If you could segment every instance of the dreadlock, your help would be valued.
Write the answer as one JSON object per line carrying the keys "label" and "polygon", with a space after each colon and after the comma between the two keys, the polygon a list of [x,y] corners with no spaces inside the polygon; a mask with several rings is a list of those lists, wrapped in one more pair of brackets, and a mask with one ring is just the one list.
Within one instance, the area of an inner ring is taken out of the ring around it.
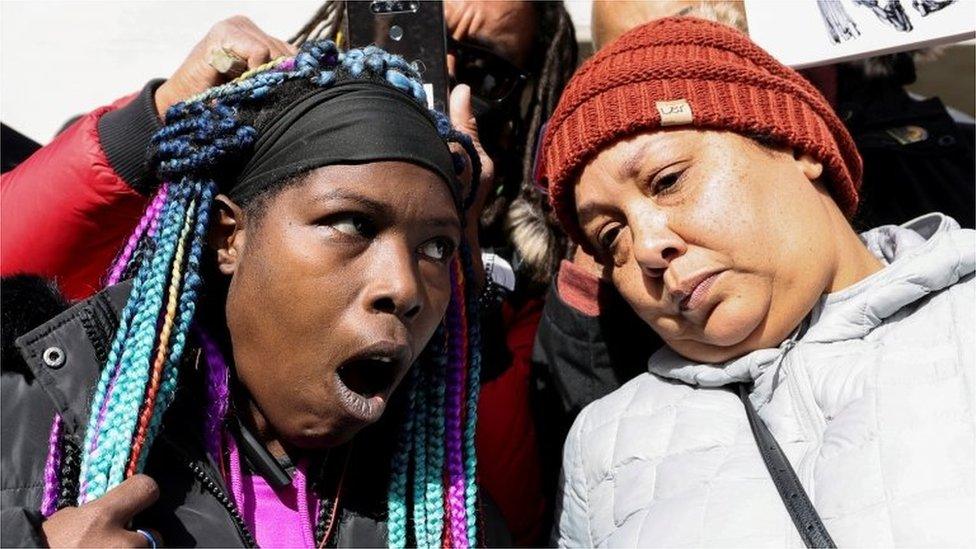
{"label": "dreadlock", "polygon": [[[193,317],[205,285],[201,262],[210,210],[221,183],[231,180],[257,138],[257,127],[304,90],[326,88],[348,79],[367,79],[392,85],[425,107],[426,97],[417,71],[402,59],[372,46],[340,53],[332,41],[306,42],[296,57],[276,60],[168,109],[165,126],[152,138],[152,160],[162,184],[110,271],[107,283],[131,276],[132,287],[98,382],[83,443],[78,445],[64,439],[58,418],[52,427],[51,445],[45,478],[45,515],[61,507],[92,501],[143,468],[163,416],[175,395],[181,362],[191,337],[206,358],[208,399],[204,432],[207,449],[221,465],[233,439],[226,430],[229,370],[216,343]],[[409,378],[409,412],[393,460],[388,502],[389,545],[441,546],[466,547],[476,544],[476,463],[474,443],[480,368],[478,318],[469,248],[464,245],[451,265],[452,293],[447,316]],[[443,113],[428,112],[443,140],[460,145],[471,161],[471,184],[460,204],[466,210],[475,198],[482,166],[470,139],[454,129]],[[459,174],[467,167],[464,157],[454,153],[455,169]],[[293,174],[268,190],[272,193],[296,180]],[[324,535],[323,513],[315,532]],[[415,520],[410,533],[407,517],[412,511]]]}
{"label": "dreadlock", "polygon": [[521,183],[518,197],[513,202],[506,213],[505,227],[532,279],[537,283],[548,284],[566,252],[567,241],[548,212],[548,205],[545,195],[534,183],[535,156],[542,128],[553,112],[563,90],[576,68],[578,57],[578,48],[573,24],[563,2],[533,2],[540,23],[534,48],[539,64],[533,69],[536,76],[524,124]]}
{"label": "dreadlock", "polygon": [[319,40],[332,40],[341,45],[338,34],[344,18],[345,0],[325,0],[311,17],[296,34],[287,41],[298,48],[307,42]]}

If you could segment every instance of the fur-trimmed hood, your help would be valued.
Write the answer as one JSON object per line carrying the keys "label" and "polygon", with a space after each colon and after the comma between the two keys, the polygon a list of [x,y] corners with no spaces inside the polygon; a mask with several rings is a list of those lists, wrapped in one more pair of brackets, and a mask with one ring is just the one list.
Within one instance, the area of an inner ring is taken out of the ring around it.
{"label": "fur-trimmed hood", "polygon": [[0,341],[2,341],[2,361],[0,365],[4,371],[20,368],[24,361],[13,344],[16,338],[39,326],[69,308],[69,302],[54,282],[36,275],[20,274],[0,278]]}

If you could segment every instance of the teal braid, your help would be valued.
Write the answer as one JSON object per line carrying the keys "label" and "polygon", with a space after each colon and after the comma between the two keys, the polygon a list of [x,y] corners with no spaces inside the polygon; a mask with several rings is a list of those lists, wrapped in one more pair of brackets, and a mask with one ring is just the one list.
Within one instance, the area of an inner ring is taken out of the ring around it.
{"label": "teal braid", "polygon": [[[175,396],[178,380],[178,365],[184,349],[189,328],[196,309],[197,294],[202,284],[202,279],[199,274],[201,258],[209,224],[209,215],[216,189],[216,185],[211,182],[200,182],[197,186],[198,199],[195,211],[196,216],[190,250],[188,255],[182,289],[179,296],[179,317],[175,328],[170,352],[167,357],[163,372],[164,377],[158,397],[159,401],[154,408],[147,441],[152,441],[161,426],[164,413]],[[139,455],[140,471],[144,468],[148,453],[144,451]]]}
{"label": "teal braid", "polygon": [[150,274],[140,301],[140,307],[133,320],[132,333],[126,335],[132,344],[125,346],[120,361],[120,374],[116,388],[111,395],[104,424],[106,449],[100,466],[108,470],[104,476],[105,484],[96,485],[87,494],[91,497],[99,497],[103,491],[122,482],[140,407],[148,385],[150,357],[157,337],[157,325],[167,284],[167,272],[174,258],[178,237],[186,218],[186,189],[180,187],[175,194],[175,206],[169,208],[160,229],[160,239],[148,267]]}
{"label": "teal braid", "polygon": [[445,411],[444,407],[446,390],[445,386],[447,362],[447,348],[446,344],[447,334],[445,330],[437,342],[438,347],[434,355],[428,388],[426,447],[428,456],[426,474],[427,483],[424,498],[426,509],[426,528],[428,536],[427,546],[432,547],[439,546],[444,528],[444,487],[443,483],[445,458],[444,433],[445,429]]}
{"label": "teal braid", "polygon": [[465,477],[468,539],[471,547],[477,546],[477,518],[476,511],[478,495],[476,441],[477,409],[481,383],[480,377],[481,365],[481,347],[478,303],[477,294],[471,287],[475,279],[472,263],[473,259],[469,246],[463,245],[459,252],[468,288],[466,289],[467,305],[469,349],[470,361],[467,380],[465,411],[465,423],[463,433],[465,462],[464,463]]}
{"label": "teal braid", "polygon": [[[157,245],[150,268],[141,268],[137,276],[138,295],[135,286],[127,306],[132,305],[134,314],[125,332],[118,330],[112,348],[119,356],[114,386],[108,386],[113,376],[106,380],[106,393],[104,407],[104,419],[94,406],[91,439],[98,438],[98,446],[85,455],[82,468],[83,503],[99,497],[112,486],[121,482],[121,475],[128,452],[128,440],[124,440],[126,430],[120,417],[127,403],[132,408],[132,425],[139,402],[132,406],[132,399],[141,399],[145,389],[145,381],[148,376],[147,367],[140,369],[132,363],[133,354],[147,346],[151,347],[155,337],[155,325],[151,326],[149,332],[145,331],[150,322],[156,322],[150,307],[154,288],[158,291],[161,267],[156,266],[172,255],[176,234],[182,226],[182,219],[185,212],[183,189],[174,189],[169,196],[161,216],[160,228],[155,238]],[[117,449],[119,442],[126,444],[126,450],[119,457]],[[114,363],[111,351],[108,364]],[[113,465],[117,477],[113,483]],[[132,429],[127,429],[127,434],[131,439]]]}
{"label": "teal braid", "polygon": [[[428,356],[425,361],[415,366],[418,371],[418,383],[414,388],[412,412],[415,427],[412,434],[414,442],[413,451],[414,468],[413,491],[413,519],[415,534],[415,544],[419,546],[427,541],[428,537],[426,518],[426,503],[423,499],[426,493],[426,476],[427,458],[425,433],[427,428],[427,385],[430,381],[428,371],[431,367],[432,358]],[[440,329],[433,336],[435,342],[439,336]]]}
{"label": "teal braid", "polygon": [[[119,359],[123,349],[124,338],[116,337],[113,342],[95,392],[84,442],[80,475],[79,504],[89,500],[87,496],[92,464],[99,461],[104,453],[99,440],[107,411],[107,407],[120,373]],[[129,299],[120,314],[120,321],[117,334],[128,333],[140,303],[136,300]],[[149,272],[144,270],[136,273],[131,291],[133,295],[138,295],[143,291]],[[173,206],[173,201],[165,201],[161,217],[165,217]],[[100,482],[105,482],[99,475]]]}
{"label": "teal braid", "polygon": [[[123,339],[116,337],[113,342],[94,394],[84,442],[80,472],[79,504],[88,501],[87,495],[89,483],[86,479],[90,478],[91,474],[92,463],[100,458],[101,450],[98,439],[101,432],[99,426],[104,417],[111,392],[118,375],[118,361],[122,348]],[[129,300],[120,314],[118,333],[127,333],[138,306],[134,300]],[[142,290],[146,273],[140,271],[133,280],[132,294]]]}
{"label": "teal braid", "polygon": [[408,400],[407,413],[404,418],[391,470],[391,480],[388,492],[388,545],[392,548],[404,548],[407,544],[407,481],[410,457],[414,441],[413,434],[415,427],[415,418],[413,414],[415,403],[415,394],[422,368],[415,364],[410,373],[410,378],[408,386]]}

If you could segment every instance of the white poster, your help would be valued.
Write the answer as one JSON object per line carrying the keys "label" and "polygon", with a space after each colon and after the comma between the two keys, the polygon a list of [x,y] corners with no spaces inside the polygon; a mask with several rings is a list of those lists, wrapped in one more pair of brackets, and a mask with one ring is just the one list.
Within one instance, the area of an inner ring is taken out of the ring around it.
{"label": "white poster", "polygon": [[784,64],[797,68],[819,65],[966,40],[976,36],[976,0],[744,0],[750,37]]}

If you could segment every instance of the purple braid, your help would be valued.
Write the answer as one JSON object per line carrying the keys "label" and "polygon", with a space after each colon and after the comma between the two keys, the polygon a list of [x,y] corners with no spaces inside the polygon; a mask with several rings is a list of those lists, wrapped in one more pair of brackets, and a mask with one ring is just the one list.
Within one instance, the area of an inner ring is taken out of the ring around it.
{"label": "purple braid", "polygon": [[53,420],[49,438],[49,450],[45,466],[44,477],[44,489],[42,503],[40,511],[45,519],[55,512],[57,504],[60,485],[58,474],[61,458],[60,453],[60,436],[62,428],[62,419],[60,415],[56,413]]}
{"label": "purple braid", "polygon": [[462,426],[462,413],[466,365],[466,334],[463,307],[464,302],[463,279],[459,264],[456,260],[452,266],[452,282],[453,294],[448,313],[449,352],[448,375],[446,390],[445,430],[447,470],[448,474],[447,497],[449,522],[448,529],[450,533],[452,547],[463,549],[468,548],[465,473],[463,459]]}
{"label": "purple braid", "polygon": [[230,393],[229,384],[229,369],[217,344],[202,328],[196,326],[196,334],[200,342],[207,364],[207,411],[205,421],[205,439],[208,450],[218,462],[222,459],[221,454],[221,439],[222,427],[227,414]]}
{"label": "purple braid", "polygon": [[136,228],[130,236],[124,248],[112,266],[110,273],[106,282],[106,286],[110,286],[119,282],[139,243],[144,235],[150,237],[154,235],[158,226],[158,220],[168,193],[168,184],[163,183],[151,201]]}

